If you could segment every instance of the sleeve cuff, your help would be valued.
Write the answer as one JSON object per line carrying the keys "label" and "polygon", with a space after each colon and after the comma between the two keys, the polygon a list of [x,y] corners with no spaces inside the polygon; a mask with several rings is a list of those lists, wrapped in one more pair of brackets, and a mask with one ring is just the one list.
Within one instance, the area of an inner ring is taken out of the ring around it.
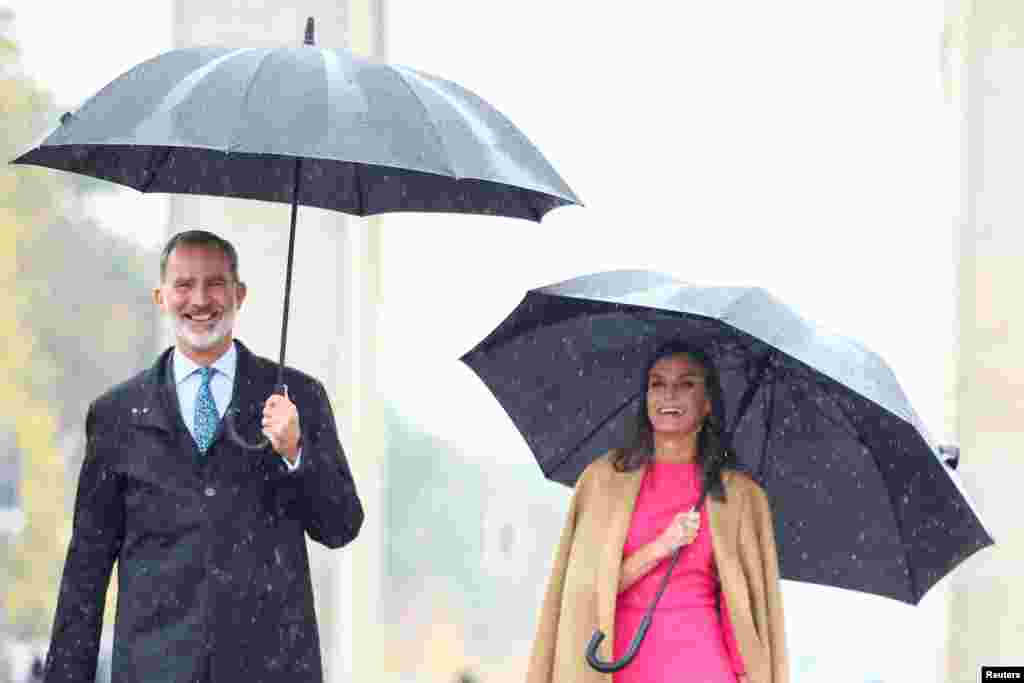
{"label": "sleeve cuff", "polygon": [[280,456],[286,467],[289,472],[294,472],[300,466],[301,462],[302,454],[302,450],[300,446],[297,456],[294,464],[289,461],[286,457]]}

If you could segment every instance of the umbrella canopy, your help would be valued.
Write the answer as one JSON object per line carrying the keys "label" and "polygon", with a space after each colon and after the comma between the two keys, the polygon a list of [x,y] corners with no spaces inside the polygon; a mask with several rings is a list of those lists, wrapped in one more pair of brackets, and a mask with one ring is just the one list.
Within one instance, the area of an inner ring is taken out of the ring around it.
{"label": "umbrella canopy", "polygon": [[[285,363],[290,294],[298,205],[314,206],[360,216],[402,211],[464,213],[540,220],[550,209],[580,201],[539,152],[511,122],[476,95],[451,82],[404,67],[362,58],[344,50],[315,47],[313,18],[309,18],[303,46],[275,48],[186,48],[172,51],[134,67],[86,102],[78,111],[61,116],[61,125],[38,146],[13,161],[94,176],[147,192],[213,195],[291,203],[292,210],[284,290],[278,393]],[[237,436],[229,415],[228,435]],[[248,447],[266,448],[268,440]]]}
{"label": "umbrella canopy", "polygon": [[[306,45],[276,48],[179,48],[140,64],[109,84],[73,113],[63,115],[61,125],[39,145],[14,161],[95,176],[145,192],[203,194],[302,204],[363,216],[398,211],[475,213],[540,220],[548,210],[580,201],[523,133],[485,101],[455,83],[405,67],[363,58],[345,50],[314,47],[310,30]],[[301,190],[294,198],[295,158],[303,158]]]}
{"label": "umbrella canopy", "polygon": [[[311,23],[304,46],[272,48],[199,47],[173,50],[134,67],[84,103],[78,111],[63,115],[61,125],[38,146],[13,161],[91,175],[147,192],[203,194],[302,204],[363,216],[395,211],[475,213],[540,220],[549,209],[580,201],[530,141],[508,119],[476,95],[454,83],[412,69],[363,58],[345,50],[313,46]],[[294,197],[295,158],[304,159],[299,196]]]}
{"label": "umbrella canopy", "polygon": [[974,509],[947,470],[891,370],[882,359],[853,340],[822,330],[760,288],[691,286],[661,274],[642,271],[621,271],[589,275],[532,291],[488,337],[461,359],[482,379],[522,433],[546,477],[571,486],[590,461],[625,443],[627,431],[639,410],[646,386],[645,366],[655,349],[671,340],[685,340],[705,348],[721,374],[726,425],[741,464],[764,486],[774,508],[782,577],[872,593],[916,604],[930,587],[965,558],[993,542]]}

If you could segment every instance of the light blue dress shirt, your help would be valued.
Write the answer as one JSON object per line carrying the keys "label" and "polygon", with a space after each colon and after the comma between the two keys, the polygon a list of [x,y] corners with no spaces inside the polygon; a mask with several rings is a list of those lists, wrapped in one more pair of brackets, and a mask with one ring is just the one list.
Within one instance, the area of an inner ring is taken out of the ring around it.
{"label": "light blue dress shirt", "polygon": [[[195,409],[198,393],[201,383],[200,366],[190,359],[176,347],[173,353],[173,370],[181,415],[191,435],[195,439]],[[233,342],[228,350],[210,366],[216,371],[211,375],[210,387],[219,416],[222,420],[232,397],[234,380],[237,364],[237,348]],[[294,471],[299,466],[301,459],[301,448],[293,466],[284,456],[280,456],[290,471]]]}

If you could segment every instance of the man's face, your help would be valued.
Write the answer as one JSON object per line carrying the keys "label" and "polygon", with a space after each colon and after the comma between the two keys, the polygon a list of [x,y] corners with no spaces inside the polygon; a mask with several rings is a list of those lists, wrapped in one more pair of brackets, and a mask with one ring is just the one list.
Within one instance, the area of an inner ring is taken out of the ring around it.
{"label": "man's face", "polygon": [[232,275],[228,255],[216,246],[180,244],[168,256],[165,275],[160,287],[154,290],[154,300],[172,323],[179,349],[194,360],[213,360],[226,350],[232,341],[232,331],[236,313],[244,300],[246,292],[244,284],[238,283]]}

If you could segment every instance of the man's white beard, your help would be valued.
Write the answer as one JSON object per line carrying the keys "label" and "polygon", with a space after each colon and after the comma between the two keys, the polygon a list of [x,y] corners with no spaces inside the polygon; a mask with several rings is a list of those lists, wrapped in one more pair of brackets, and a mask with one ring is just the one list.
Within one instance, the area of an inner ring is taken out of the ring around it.
{"label": "man's white beard", "polygon": [[231,332],[235,319],[236,309],[224,310],[221,317],[210,331],[202,333],[196,333],[191,328],[190,322],[182,316],[172,313],[169,316],[176,337],[184,338],[191,347],[200,351],[207,351],[222,342]]}

